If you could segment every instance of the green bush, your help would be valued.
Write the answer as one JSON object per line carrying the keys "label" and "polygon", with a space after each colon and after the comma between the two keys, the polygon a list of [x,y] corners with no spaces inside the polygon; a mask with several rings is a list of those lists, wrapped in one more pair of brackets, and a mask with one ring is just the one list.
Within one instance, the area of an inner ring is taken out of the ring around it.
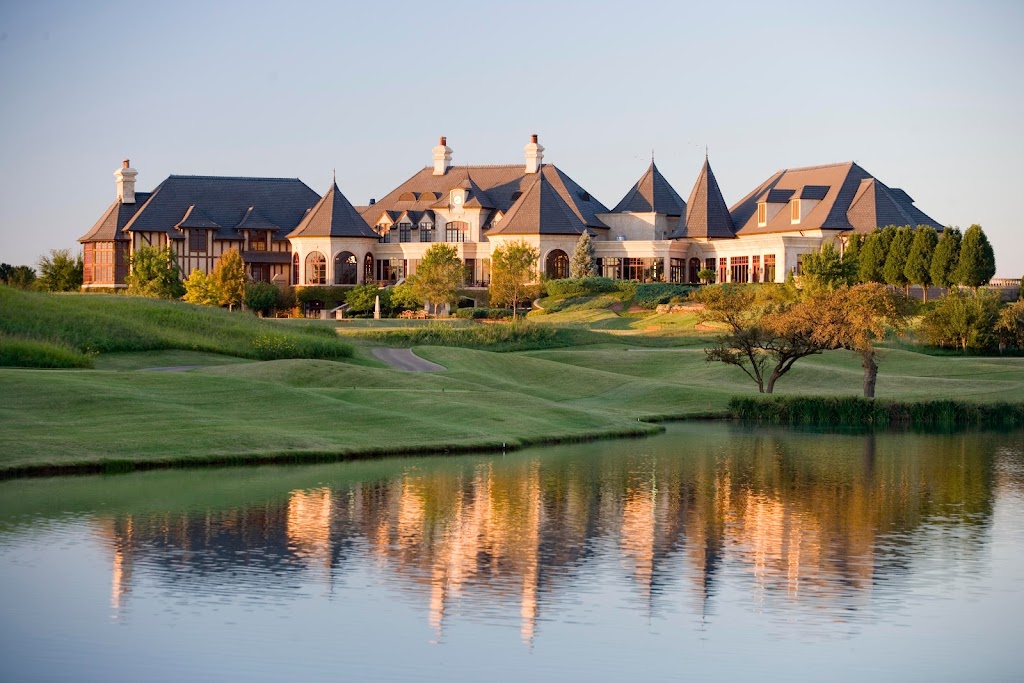
{"label": "green bush", "polygon": [[67,368],[75,368],[92,367],[93,362],[90,356],[66,345],[39,340],[27,339],[0,335],[0,367]]}
{"label": "green bush", "polygon": [[548,297],[575,297],[593,294],[621,291],[626,283],[609,278],[601,277],[588,277],[586,278],[572,278],[556,280],[548,280],[545,284]]}
{"label": "green bush", "polygon": [[348,293],[359,286],[305,286],[294,289],[295,298],[298,303],[306,304],[312,301],[320,301],[324,303],[324,307],[328,309],[334,308],[346,303]]}
{"label": "green bush", "polygon": [[691,285],[675,283],[644,283],[636,285],[633,304],[645,308],[654,308],[658,305],[669,303],[674,299],[681,300],[686,298],[693,289]]}
{"label": "green bush", "polygon": [[483,349],[500,352],[569,347],[592,342],[603,337],[597,333],[576,329],[559,328],[554,326],[540,325],[523,320],[503,323],[457,327],[442,323],[432,323],[416,328],[365,332],[357,335],[377,343],[399,346],[450,346]]}
{"label": "green bush", "polygon": [[500,319],[509,318],[513,315],[511,309],[497,308],[477,308],[470,307],[457,309],[454,313],[455,317],[461,319]]}
{"label": "green bush", "polygon": [[268,315],[274,308],[279,295],[278,289],[273,283],[260,281],[246,283],[244,293],[244,303],[250,309],[257,312],[261,315]]}

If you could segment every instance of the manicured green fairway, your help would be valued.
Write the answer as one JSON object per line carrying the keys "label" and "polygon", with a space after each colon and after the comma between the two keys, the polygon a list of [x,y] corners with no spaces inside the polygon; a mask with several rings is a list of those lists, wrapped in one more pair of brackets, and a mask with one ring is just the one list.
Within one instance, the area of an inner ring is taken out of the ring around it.
{"label": "manicured green fairway", "polygon": [[[514,445],[542,440],[651,431],[658,428],[636,420],[721,414],[730,396],[755,393],[753,385],[739,370],[706,362],[699,348],[641,349],[607,344],[597,347],[501,354],[470,349],[423,347],[417,353],[448,368],[446,372],[420,374],[325,360],[287,360],[216,365],[181,373],[128,370],[0,370],[0,389],[7,398],[0,407],[0,472],[42,465],[68,466],[109,461],[170,462],[350,455],[436,449]],[[879,397],[915,399],[945,397],[979,400],[1024,400],[1024,359],[934,357],[906,351],[882,350]],[[858,394],[861,367],[851,353],[835,352],[803,360],[778,386],[778,393]],[[142,368],[146,354],[135,354],[97,363],[102,367]],[[155,353],[152,364],[162,366],[188,358]]]}
{"label": "manicured green fairway", "polygon": [[[387,453],[510,447],[548,441],[647,433],[660,429],[648,422],[671,418],[724,416],[731,396],[753,395],[756,387],[738,368],[705,362],[706,333],[695,329],[693,314],[621,315],[607,308],[580,307],[536,317],[543,330],[533,346],[513,340],[506,348],[540,348],[503,354],[480,349],[497,329],[459,320],[452,334],[425,336],[479,347],[419,346],[414,350],[422,356],[447,368],[443,373],[409,373],[389,368],[370,355],[370,347],[418,338],[392,322],[363,321],[355,329],[335,326],[351,345],[338,339],[328,324],[261,321],[241,314],[128,297],[49,296],[3,292],[6,303],[20,306],[0,327],[8,334],[32,339],[55,339],[73,349],[105,348],[94,360],[95,369],[0,369],[0,477],[49,467],[126,467],[132,465],[352,457]],[[1024,401],[1024,359],[932,356],[903,349],[880,350],[879,398]],[[802,360],[776,385],[777,394],[859,395],[862,369],[853,353],[832,352]],[[352,356],[335,360],[287,359],[260,362],[235,356],[252,355],[247,346],[267,330],[289,330],[296,354],[304,343],[317,350],[336,348]],[[240,344],[247,350],[234,356],[221,354]]]}

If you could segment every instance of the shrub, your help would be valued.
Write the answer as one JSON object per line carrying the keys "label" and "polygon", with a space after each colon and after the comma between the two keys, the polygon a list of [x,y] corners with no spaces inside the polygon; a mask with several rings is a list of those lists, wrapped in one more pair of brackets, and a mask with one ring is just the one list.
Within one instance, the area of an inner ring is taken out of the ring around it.
{"label": "shrub", "polygon": [[271,312],[275,305],[278,298],[277,288],[273,283],[259,281],[246,283],[244,297],[244,302],[247,307],[263,316]]}
{"label": "shrub", "polygon": [[466,327],[456,327],[438,322],[411,329],[387,330],[366,332],[357,336],[380,343],[402,346],[448,346],[485,349],[491,351],[504,352],[569,347],[592,342],[596,339],[603,339],[602,335],[584,330],[577,330],[537,324],[524,320],[489,325],[477,325]]}
{"label": "shrub", "polygon": [[[306,304],[312,301],[322,301],[326,308],[333,308],[347,302],[347,297],[350,292],[360,287],[370,287],[376,290],[376,285],[359,285],[355,286],[304,286],[292,290],[296,303]],[[373,300],[371,296],[369,310],[373,309]],[[290,308],[293,306],[283,306],[280,308]]]}
{"label": "shrub", "polygon": [[461,319],[500,319],[511,318],[513,312],[509,309],[497,308],[468,307],[455,310],[454,317]]}
{"label": "shrub", "polygon": [[999,316],[1000,295],[996,292],[982,290],[971,292],[954,287],[944,296],[925,314],[920,327],[921,334],[927,343],[936,346],[958,348],[963,351],[981,351],[994,348],[998,342],[995,329]]}
{"label": "shrub", "polygon": [[676,283],[644,283],[637,285],[633,301],[634,305],[646,308],[653,308],[660,304],[668,303],[675,298],[683,299],[689,295],[693,288],[689,285]]}
{"label": "shrub", "polygon": [[555,297],[565,297],[621,291],[623,283],[610,278],[600,277],[588,277],[584,278],[572,278],[556,280],[547,280],[546,287],[548,296]]}
{"label": "shrub", "polygon": [[768,398],[736,397],[729,401],[729,410],[734,417],[744,420],[781,424],[872,427],[907,426],[933,427],[940,426],[1005,426],[1024,425],[1024,403],[976,403],[967,401],[945,400],[906,402],[867,399],[860,397],[810,396],[785,396]]}

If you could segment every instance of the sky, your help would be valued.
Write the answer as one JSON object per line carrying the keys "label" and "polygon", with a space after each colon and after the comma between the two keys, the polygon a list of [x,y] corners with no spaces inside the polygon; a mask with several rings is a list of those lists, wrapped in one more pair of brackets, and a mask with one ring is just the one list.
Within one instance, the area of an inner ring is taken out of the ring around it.
{"label": "sky", "polygon": [[945,225],[981,224],[995,247],[998,278],[1024,275],[1024,237],[1019,225],[1024,137],[1024,2],[652,2],[548,1],[411,3],[407,2],[60,2],[0,1],[0,262],[31,265],[52,248],[73,248],[115,198],[113,173],[127,157],[138,171],[137,191],[149,191],[170,174],[298,177],[322,194],[336,169],[338,185],[354,205],[382,196],[431,161],[431,148],[446,134],[456,164],[521,163],[530,133],[539,133],[547,162],[555,164],[608,206],[617,203],[646,169],[653,151],[659,168],[685,199],[696,179],[706,148],[727,203],[734,203],[778,169],[854,160],[884,183],[906,190],[922,210]]}

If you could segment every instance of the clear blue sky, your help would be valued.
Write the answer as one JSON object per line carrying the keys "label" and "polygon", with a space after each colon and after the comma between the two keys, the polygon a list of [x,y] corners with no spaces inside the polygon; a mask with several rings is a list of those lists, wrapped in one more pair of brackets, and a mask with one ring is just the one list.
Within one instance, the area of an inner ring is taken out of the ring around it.
{"label": "clear blue sky", "polygon": [[539,132],[547,160],[558,166],[611,207],[643,173],[653,147],[659,167],[682,195],[688,196],[708,144],[712,163],[730,205],[779,168],[855,160],[885,183],[906,189],[924,211],[946,225],[982,224],[996,249],[999,277],[1024,274],[1024,241],[1020,224],[1024,159],[1024,2],[659,2],[447,2],[443,3],[123,2],[4,2],[0,13],[0,262],[32,263],[50,248],[73,247],[115,197],[112,173],[126,156],[139,171],[137,190],[150,190],[170,173],[299,177],[322,194],[335,167],[340,188],[356,205],[381,196],[430,161],[438,135],[447,135],[456,163],[519,163],[529,133]]}

